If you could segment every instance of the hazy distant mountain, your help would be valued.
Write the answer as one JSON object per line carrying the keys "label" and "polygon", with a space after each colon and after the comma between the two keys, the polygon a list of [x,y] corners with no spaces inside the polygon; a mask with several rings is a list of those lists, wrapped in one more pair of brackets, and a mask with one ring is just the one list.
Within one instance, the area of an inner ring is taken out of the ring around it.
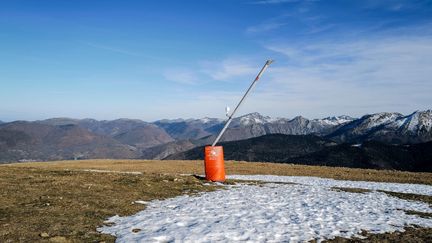
{"label": "hazy distant mountain", "polygon": [[191,139],[199,139],[206,136],[211,135],[217,132],[213,129],[215,126],[219,126],[223,124],[223,120],[215,118],[204,118],[200,119],[189,119],[185,120],[181,119],[169,120],[160,120],[153,123],[162,128],[172,137],[178,140]]}
{"label": "hazy distant mountain", "polygon": [[[64,118],[51,118],[49,119],[36,121],[36,123],[40,123],[41,124],[57,126],[66,125],[78,125],[81,120],[80,119]],[[88,119],[91,120],[93,119]]]}
{"label": "hazy distant mountain", "polygon": [[[281,118],[273,118],[256,113],[251,113],[240,117],[234,118],[230,126],[220,141],[231,141],[255,137],[270,134],[279,134],[300,135],[311,134],[324,135],[334,131],[340,126],[355,119],[347,116],[331,117],[320,119],[315,119],[311,120],[298,116],[293,119]],[[211,135],[217,135],[224,125],[225,121],[213,118],[204,118],[202,119],[194,119],[184,120],[180,119],[172,120],[162,120],[154,123],[162,128],[174,138],[178,140],[191,139],[199,139]]]}
{"label": "hazy distant mountain", "polygon": [[418,143],[430,141],[432,140],[432,110],[428,110],[424,111],[417,111],[409,115],[405,116],[399,113],[390,113],[386,112],[363,116],[363,117],[346,124],[327,136],[329,138],[339,142],[352,142],[359,143],[372,140],[393,144],[414,143]]}
{"label": "hazy distant mountain", "polygon": [[[362,145],[341,144],[339,145],[331,141],[312,135],[291,135],[273,134],[244,140],[227,142],[221,143],[224,149],[224,156],[226,160],[249,161],[275,162],[314,165],[321,165],[343,167],[404,170],[413,171],[423,171],[432,172],[432,142],[409,145],[388,145],[378,142],[366,142]],[[169,156],[165,159],[181,159],[202,160],[204,156],[204,147],[198,147],[196,148]]]}
{"label": "hazy distant mountain", "polygon": [[[263,116],[258,113],[252,113],[233,119],[232,125],[233,127],[253,125],[259,124],[266,125],[274,130],[270,132],[276,132],[280,133],[282,132],[289,133],[292,135],[301,135],[313,133],[318,133],[320,134],[327,133],[326,129],[327,130],[340,125],[353,121],[355,119],[348,116],[329,117],[321,119],[316,119],[310,120],[301,116],[298,116],[292,119],[282,118],[272,118],[268,116]],[[285,128],[280,127],[285,125]]]}
{"label": "hazy distant mountain", "polygon": [[76,125],[63,125],[57,126],[42,124],[34,122],[20,122],[13,122],[0,125],[0,161],[6,162],[24,160],[56,160],[80,158],[135,158],[139,157],[141,153],[136,148],[121,143],[109,137],[93,133]]}
{"label": "hazy distant mountain", "polygon": [[[109,121],[99,121],[92,119],[84,119],[56,118],[39,121],[39,123],[53,125],[62,125],[73,124],[87,129],[92,132],[109,136],[131,145],[145,144],[144,148],[169,143],[175,140],[198,140],[205,137],[217,135],[225,124],[225,120],[207,117],[199,119],[176,119],[170,120],[166,119],[150,123],[135,119],[120,119]],[[306,118],[299,116],[293,119],[281,118],[273,118],[256,113],[251,113],[233,119],[231,124],[221,141],[229,141],[238,140],[270,134],[278,134],[301,135],[310,134],[325,135],[334,131],[342,125],[355,120],[347,116],[332,117],[310,120]],[[137,141],[140,137],[147,137],[146,141]],[[159,131],[157,127],[164,129]],[[142,134],[138,135],[139,130]],[[153,124],[157,126],[149,126]]]}
{"label": "hazy distant mountain", "polygon": [[151,124],[147,124],[145,125],[139,126],[113,136],[113,138],[125,144],[131,145],[136,147],[140,149],[144,149],[168,143],[174,141],[164,130],[155,125]]}
{"label": "hazy distant mountain", "polygon": [[77,125],[90,131],[98,134],[110,136],[114,136],[128,131],[134,128],[145,125],[149,124],[149,123],[136,119],[125,119],[125,118],[113,120],[101,120],[101,121],[93,119],[82,119],[60,118],[52,118],[50,119],[42,120],[36,122],[43,124],[58,126],[59,125]]}
{"label": "hazy distant mountain", "polygon": [[292,119],[280,118],[272,118],[263,116],[258,113],[252,113],[241,117],[233,119],[232,125],[223,137],[221,141],[231,141],[260,136],[268,134],[304,135],[310,134],[323,135],[330,133],[342,125],[353,120],[354,119],[347,116],[334,117],[332,118],[316,119],[310,120],[306,118],[299,116]]}
{"label": "hazy distant mountain", "polygon": [[[256,113],[251,113],[234,119],[220,141],[233,141],[256,137],[268,134],[292,134],[296,135],[317,134],[326,134],[336,129],[342,125],[353,120],[353,118],[346,116],[309,120],[300,116],[293,119],[279,118],[273,118]],[[179,119],[173,120],[164,120],[153,123],[165,129],[172,137],[177,138],[177,141],[151,148],[143,152],[143,158],[152,159],[161,159],[172,154],[182,152],[197,146],[211,144],[224,125],[224,121],[217,119],[203,118],[205,119],[195,119],[183,120]]]}
{"label": "hazy distant mountain", "polygon": [[[69,158],[91,158],[95,157],[116,158],[135,158],[160,159],[201,146],[211,144],[226,122],[225,120],[214,118],[162,120],[151,123],[136,119],[96,120],[90,119],[53,118],[34,122],[16,122],[0,124],[1,131],[0,138],[0,160],[37,159],[47,160]],[[356,143],[361,144],[368,141],[379,141],[389,144],[419,143],[432,141],[432,110],[418,111],[406,116],[399,113],[390,113],[386,112],[367,115],[357,119],[346,116],[329,117],[321,119],[309,119],[299,116],[292,119],[282,118],[273,118],[256,113],[247,114],[233,119],[231,124],[222,138],[221,142],[242,140],[272,134],[299,135],[314,135],[339,143]],[[287,152],[292,148],[297,148],[294,143],[283,143]],[[53,138],[47,139],[46,134],[50,134]],[[304,157],[305,161],[310,157]]]}
{"label": "hazy distant mountain", "polygon": [[52,125],[66,125],[73,124],[92,132],[98,134],[112,137],[122,143],[134,146],[140,149],[143,149],[167,143],[174,141],[174,139],[158,126],[136,119],[118,119],[109,121],[105,120],[100,121],[92,119],[84,119],[55,118],[39,121],[37,123]]}
{"label": "hazy distant mountain", "polygon": [[194,145],[190,140],[179,140],[177,141],[171,142],[143,150],[141,158],[144,159],[163,159],[173,154],[174,154],[188,150],[196,147],[195,143]]}

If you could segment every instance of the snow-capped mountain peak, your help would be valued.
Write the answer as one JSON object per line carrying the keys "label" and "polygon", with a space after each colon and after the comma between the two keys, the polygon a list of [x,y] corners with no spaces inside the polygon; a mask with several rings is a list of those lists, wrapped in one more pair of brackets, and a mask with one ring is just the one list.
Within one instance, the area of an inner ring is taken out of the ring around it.
{"label": "snow-capped mountain peak", "polygon": [[417,132],[422,130],[425,131],[431,131],[432,129],[432,110],[428,110],[424,111],[416,111],[413,113],[409,115],[401,117],[393,124],[392,125],[393,128],[404,129],[411,132]]}
{"label": "snow-capped mountain peak", "polygon": [[264,116],[259,113],[255,112],[253,113],[247,114],[238,118],[241,125],[260,124],[264,124],[272,121],[273,119],[268,116]]}
{"label": "snow-capped mountain peak", "polygon": [[430,141],[432,140],[432,110],[427,110],[425,111],[417,111],[411,114],[405,116],[399,113],[393,112],[385,112],[367,115],[344,126],[329,135],[329,137],[342,142],[355,142],[367,140],[375,140],[394,144],[409,143],[416,143]]}
{"label": "snow-capped mountain peak", "polygon": [[[260,136],[268,134],[279,134],[302,135],[307,134],[324,135],[336,141],[347,142],[360,142],[366,140],[374,140],[397,144],[404,143],[412,143],[423,142],[432,140],[432,110],[418,111],[406,116],[396,112],[384,112],[366,115],[360,118],[354,118],[344,115],[327,117],[320,119],[309,119],[301,116],[297,116],[291,119],[285,118],[272,118],[256,112],[234,118],[227,132],[224,136],[224,141],[237,140]],[[221,119],[205,117],[200,119],[189,119],[177,124],[173,123],[171,124],[163,123],[168,121],[161,121],[156,124],[165,129],[173,138],[199,138],[220,132],[226,119]]]}
{"label": "snow-capped mountain peak", "polygon": [[399,118],[403,116],[402,114],[394,112],[380,112],[382,113],[377,113],[363,116],[360,120],[363,120],[362,124],[362,128],[368,130],[372,128],[374,128],[378,126],[389,124],[395,121]]}
{"label": "snow-capped mountain peak", "polygon": [[354,118],[344,115],[340,115],[342,116],[336,116],[328,117],[321,119],[316,119],[314,120],[319,121],[322,123],[326,125],[331,125],[335,126],[343,124],[350,122],[354,120]]}
{"label": "snow-capped mountain peak", "polygon": [[206,124],[207,123],[216,123],[221,122],[224,120],[222,119],[215,118],[203,117],[205,118],[201,118],[194,121],[199,122]]}

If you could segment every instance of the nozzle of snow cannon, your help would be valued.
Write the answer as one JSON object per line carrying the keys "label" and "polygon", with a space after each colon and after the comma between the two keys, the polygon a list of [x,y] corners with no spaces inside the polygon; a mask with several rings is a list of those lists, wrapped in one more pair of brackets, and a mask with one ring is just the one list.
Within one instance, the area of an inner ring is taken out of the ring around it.
{"label": "nozzle of snow cannon", "polygon": [[270,59],[266,61],[266,65],[269,65],[275,61],[271,59]]}

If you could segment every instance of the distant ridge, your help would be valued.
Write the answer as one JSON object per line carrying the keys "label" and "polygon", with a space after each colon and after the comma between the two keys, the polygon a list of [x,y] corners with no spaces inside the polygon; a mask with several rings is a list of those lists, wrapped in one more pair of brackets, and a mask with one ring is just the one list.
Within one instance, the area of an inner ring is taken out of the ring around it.
{"label": "distant ridge", "polygon": [[386,112],[367,115],[346,124],[327,136],[327,138],[340,142],[349,142],[360,143],[364,141],[379,141],[392,144],[417,143],[432,141],[432,110],[427,110],[425,111],[417,111],[409,115],[405,116],[399,113],[392,113]]}
{"label": "distant ridge", "polygon": [[[299,116],[292,119],[282,118],[272,118],[268,116],[264,116],[255,112],[234,118],[229,128],[223,137],[221,141],[230,141],[243,139],[260,136],[267,134],[283,134],[300,135],[311,134],[324,135],[332,132],[340,126],[354,120],[355,119],[348,116],[330,117],[322,119],[316,119],[310,120],[306,118]],[[212,135],[216,135],[222,128],[224,124],[224,120],[213,118],[203,118],[201,119],[193,119],[183,120],[181,119],[156,121],[155,124],[165,129],[165,131],[177,140],[192,139],[200,139]]]}
{"label": "distant ridge", "polygon": [[[0,124],[0,161],[9,162],[24,160],[37,160],[101,158],[132,158],[161,159],[201,146],[210,144],[223,126],[225,121],[221,119],[204,117],[200,119],[166,119],[153,122],[147,122],[137,119],[96,120],[92,119],[55,118],[31,122],[19,121]],[[222,138],[222,142],[243,140],[273,134],[298,135],[314,135],[324,140],[339,143],[361,144],[371,141],[378,141],[387,145],[424,143],[432,140],[432,110],[416,111],[408,115],[404,115],[394,112],[385,112],[366,115],[358,119],[347,116],[334,116],[321,119],[310,119],[300,116],[291,119],[285,118],[274,118],[256,113],[247,114],[233,119],[232,123]],[[51,129],[60,145],[61,141],[71,141],[71,147],[64,146],[60,149],[53,147],[50,140],[43,140],[38,132]],[[81,133],[83,137],[92,137],[95,139],[87,141],[76,135]],[[106,144],[105,148],[115,147],[117,149],[103,149],[102,144]],[[27,129],[17,129],[19,124]],[[69,132],[64,131],[68,128]]]}
{"label": "distant ridge", "polygon": [[100,158],[133,158],[138,157],[140,153],[133,147],[121,143],[109,137],[96,134],[75,125],[66,125],[54,126],[42,124],[26,122],[13,122],[0,125],[0,161],[5,162],[27,160],[52,160],[75,159]]}
{"label": "distant ridge", "polygon": [[56,126],[61,125],[68,125],[70,124],[78,126],[96,134],[108,136],[120,142],[137,148],[138,149],[143,149],[174,141],[174,139],[161,128],[153,124],[137,119],[128,119],[124,118],[113,120],[104,120],[100,121],[92,119],[84,119],[58,118],[54,118],[35,122],[37,123]]}

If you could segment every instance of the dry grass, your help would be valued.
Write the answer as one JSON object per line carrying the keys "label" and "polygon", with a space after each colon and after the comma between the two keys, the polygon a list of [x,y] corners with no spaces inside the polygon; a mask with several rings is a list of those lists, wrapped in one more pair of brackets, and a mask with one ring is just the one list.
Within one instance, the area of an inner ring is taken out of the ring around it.
{"label": "dry grass", "polygon": [[[289,164],[269,163],[226,161],[225,164],[227,174],[264,174],[279,175],[302,176],[313,176],[345,180],[355,180],[385,182],[411,183],[432,185],[432,173],[422,173],[406,172],[386,170],[358,169],[339,167],[309,166]],[[12,166],[38,168],[61,169],[95,169],[119,171],[137,171],[149,173],[184,174],[203,174],[203,161],[162,161],[140,160],[87,160],[85,161],[70,161],[48,162],[26,163],[9,165]]]}
{"label": "dry grass", "polygon": [[396,192],[382,191],[380,189],[380,192],[382,192],[394,197],[397,197],[406,200],[410,200],[419,201],[427,203],[431,206],[432,206],[432,196],[422,195],[407,193],[400,193]]}
{"label": "dry grass", "polygon": [[141,175],[76,171],[53,169],[6,166],[0,168],[0,242],[28,242],[56,240],[65,242],[69,241],[76,242],[97,242],[101,241],[114,242],[114,237],[97,233],[95,228],[100,225],[109,217],[115,215],[131,215],[145,208],[143,204],[131,204],[137,200],[147,201],[172,197],[187,193],[214,190],[214,186],[203,186],[203,181],[191,176],[176,176],[147,173]]}
{"label": "dry grass", "polygon": [[428,213],[422,212],[411,210],[404,210],[406,214],[415,215],[416,215],[423,218],[432,218],[432,213]]}
{"label": "dry grass", "polygon": [[364,231],[361,235],[367,238],[361,239],[357,238],[349,239],[338,237],[332,240],[325,241],[323,242],[342,243],[428,243],[432,242],[432,228],[418,228],[420,227],[408,227],[404,228],[405,232],[396,232],[380,234],[371,234]]}
{"label": "dry grass", "polygon": [[371,192],[371,190],[367,189],[358,188],[354,188],[338,187],[332,187],[331,189],[336,191],[340,191],[354,193],[364,193]]}
{"label": "dry grass", "polygon": [[[213,186],[204,186],[201,178],[180,174],[203,174],[203,161],[155,161],[133,160],[89,160],[87,161],[68,161],[12,164],[0,166],[0,242],[24,242],[47,241],[96,242],[103,241],[110,242],[114,241],[114,237],[97,233],[96,228],[102,224],[107,218],[116,214],[123,215],[129,215],[143,209],[144,205],[131,203],[137,200],[147,201],[172,197],[183,194],[218,189]],[[409,183],[432,184],[432,173],[415,173],[391,171],[381,171],[326,167],[318,167],[264,163],[236,162],[227,161],[226,166],[227,174],[264,174],[310,176],[316,176],[340,179]],[[432,229],[410,228],[407,232],[390,239],[407,239],[405,235],[412,231],[423,236],[419,239],[429,239]],[[142,172],[139,174],[130,174],[109,172],[103,173],[84,170],[98,170],[132,172]],[[369,239],[386,239],[387,234],[368,235]],[[417,200],[419,196],[411,196],[411,200]],[[342,241],[347,239],[336,239],[336,241]]]}

